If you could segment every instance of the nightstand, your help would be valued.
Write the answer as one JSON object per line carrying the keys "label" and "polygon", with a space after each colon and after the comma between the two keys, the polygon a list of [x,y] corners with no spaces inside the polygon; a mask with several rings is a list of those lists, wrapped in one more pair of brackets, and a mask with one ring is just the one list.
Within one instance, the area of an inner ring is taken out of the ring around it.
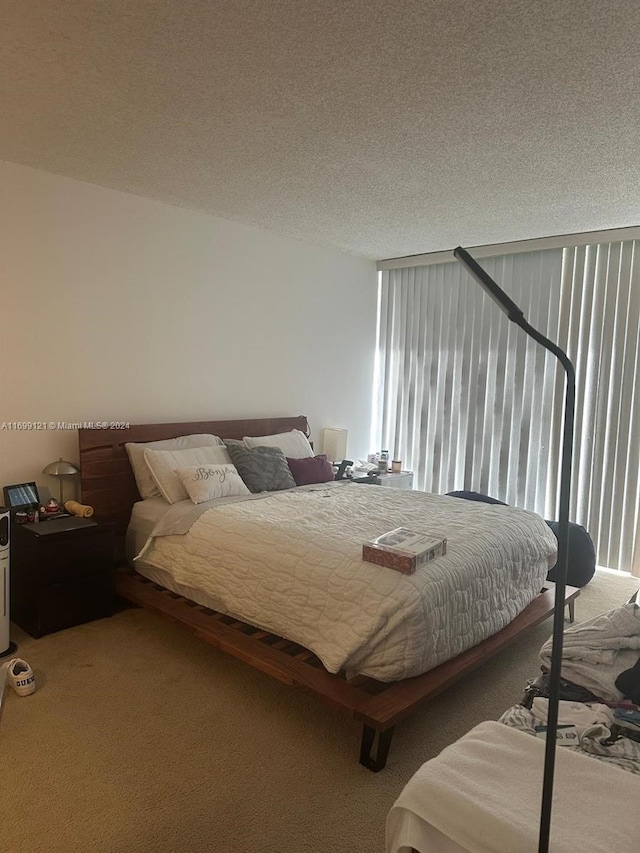
{"label": "nightstand", "polygon": [[413,484],[413,472],[407,471],[403,471],[399,472],[387,472],[389,473],[379,475],[380,485],[400,489],[412,490]]}
{"label": "nightstand", "polygon": [[413,488],[413,472],[407,471],[382,473],[371,477],[361,475],[356,471],[356,475],[352,481],[359,483],[381,485],[394,488],[410,490]]}
{"label": "nightstand", "polygon": [[68,530],[46,529],[47,525],[57,524],[56,519],[33,524],[13,524],[11,534],[10,568],[11,590],[11,620],[36,638],[46,634],[112,614],[114,605],[114,525],[110,523],[97,523]]}

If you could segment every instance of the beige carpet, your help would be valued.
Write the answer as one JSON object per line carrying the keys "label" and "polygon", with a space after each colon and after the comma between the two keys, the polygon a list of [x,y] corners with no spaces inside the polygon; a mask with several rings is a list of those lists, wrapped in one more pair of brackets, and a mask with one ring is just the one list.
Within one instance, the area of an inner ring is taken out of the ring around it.
{"label": "beige carpet", "polygon": [[[397,727],[387,769],[376,775],[358,765],[360,727],[351,719],[207,646],[183,628],[141,610],[128,609],[113,617],[34,640],[16,628],[13,633],[21,654],[35,669],[38,691],[22,699],[9,690],[0,729],[0,849],[6,853],[66,853],[96,851],[103,853],[199,853],[221,851],[228,853],[383,853],[385,816],[403,786],[422,763],[483,719],[496,719],[504,709],[518,701],[527,678],[538,674],[537,651],[552,631],[549,620]],[[638,586],[639,581],[600,572],[576,602],[576,618],[585,619],[623,603]]]}

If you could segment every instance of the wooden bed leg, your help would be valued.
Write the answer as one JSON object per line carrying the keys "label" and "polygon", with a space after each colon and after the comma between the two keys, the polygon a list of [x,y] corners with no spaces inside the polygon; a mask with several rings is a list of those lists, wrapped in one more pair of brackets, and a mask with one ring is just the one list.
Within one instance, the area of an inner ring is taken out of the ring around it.
{"label": "wooden bed leg", "polygon": [[[393,726],[383,731],[379,731],[367,725],[363,725],[360,756],[360,763],[368,769],[374,772],[378,772],[385,767],[395,726]],[[375,759],[373,756],[373,751],[376,734],[378,735],[378,741]]]}
{"label": "wooden bed leg", "polygon": [[573,600],[568,603],[569,617],[569,622],[572,623],[574,622],[575,614],[575,600]]}

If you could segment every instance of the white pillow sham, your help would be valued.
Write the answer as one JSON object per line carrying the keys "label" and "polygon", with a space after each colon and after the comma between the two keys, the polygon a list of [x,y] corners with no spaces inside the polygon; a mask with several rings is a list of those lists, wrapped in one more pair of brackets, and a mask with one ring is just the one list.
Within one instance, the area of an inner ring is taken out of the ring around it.
{"label": "white pillow sham", "polygon": [[209,434],[192,434],[175,438],[151,442],[135,443],[130,442],[125,444],[140,496],[143,499],[162,496],[160,491],[153,478],[144,457],[145,448],[157,450],[177,450],[209,446],[224,446],[223,442],[219,437]]}
{"label": "white pillow sham", "polygon": [[159,489],[162,496],[171,504],[188,499],[189,495],[176,473],[176,469],[209,464],[231,464],[231,458],[224,446],[207,446],[195,448],[178,450],[156,450],[148,448],[144,448],[144,458],[155,483]]}
{"label": "white pillow sham", "polygon": [[285,457],[294,458],[306,458],[314,456],[314,451],[309,442],[305,434],[299,430],[295,429],[284,433],[258,437],[251,437],[245,436],[243,439],[247,447],[252,448],[260,446],[266,446],[277,447],[284,453]]}
{"label": "white pillow sham", "polygon": [[249,490],[233,464],[209,464],[184,468],[178,468],[175,472],[194,504],[198,504],[217,498],[250,494]]}

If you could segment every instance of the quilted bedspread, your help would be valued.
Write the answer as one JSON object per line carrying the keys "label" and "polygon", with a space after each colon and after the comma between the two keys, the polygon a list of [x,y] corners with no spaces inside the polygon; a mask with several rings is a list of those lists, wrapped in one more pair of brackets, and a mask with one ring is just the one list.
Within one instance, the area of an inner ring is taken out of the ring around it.
{"label": "quilted bedspread", "polygon": [[[196,514],[187,532],[172,532],[169,512],[154,534],[140,556],[145,562],[170,572],[177,582],[207,592],[219,610],[294,641],[314,651],[330,672],[346,671],[347,675],[363,674],[386,681],[418,675],[473,646],[506,626],[539,592],[556,555],[556,538],[541,516],[519,509],[379,486],[331,483],[288,490],[216,506]],[[362,543],[399,526],[448,538],[447,553],[409,575],[362,561]]]}

